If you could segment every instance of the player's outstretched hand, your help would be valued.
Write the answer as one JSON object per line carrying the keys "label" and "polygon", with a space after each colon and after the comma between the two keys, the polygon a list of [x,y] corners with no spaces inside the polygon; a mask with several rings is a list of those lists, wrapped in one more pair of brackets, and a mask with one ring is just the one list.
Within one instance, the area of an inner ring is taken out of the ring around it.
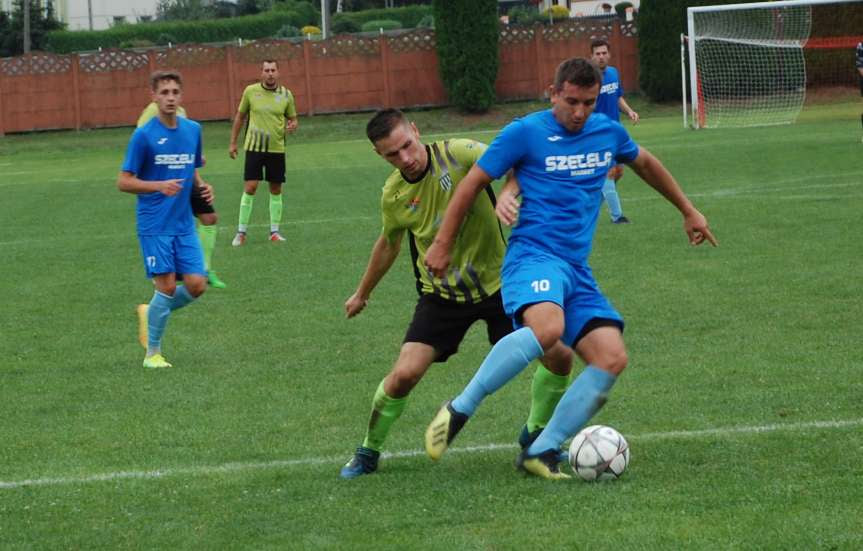
{"label": "player's outstretched hand", "polygon": [[368,304],[368,299],[361,296],[356,292],[350,297],[349,297],[345,303],[345,312],[347,318],[352,318],[361,312]]}
{"label": "player's outstretched hand", "polygon": [[710,230],[706,218],[698,211],[694,209],[693,211],[684,217],[684,229],[688,236],[691,245],[701,245],[705,240],[715,247],[719,244]]}
{"label": "player's outstretched hand", "polygon": [[435,240],[426,252],[425,262],[427,270],[436,277],[441,278],[445,277],[449,265],[451,260],[449,250]]}
{"label": "player's outstretched hand", "polygon": [[168,180],[165,180],[160,183],[159,190],[162,193],[167,196],[174,196],[182,190],[183,185],[183,179],[172,179]]}
{"label": "player's outstretched hand", "polygon": [[229,157],[232,159],[236,159],[236,158],[238,154],[238,148],[236,144],[232,142],[229,146]]}
{"label": "player's outstretched hand", "polygon": [[201,197],[208,203],[206,204],[212,205],[214,200],[214,192],[212,186],[206,182],[200,179],[199,186]]}
{"label": "player's outstretched hand", "polygon": [[640,118],[639,114],[633,110],[631,110],[628,115],[631,121],[635,124],[639,123]]}
{"label": "player's outstretched hand", "polygon": [[503,191],[498,199],[495,208],[495,212],[500,221],[507,226],[511,226],[517,222],[520,205],[519,194],[507,191]]}

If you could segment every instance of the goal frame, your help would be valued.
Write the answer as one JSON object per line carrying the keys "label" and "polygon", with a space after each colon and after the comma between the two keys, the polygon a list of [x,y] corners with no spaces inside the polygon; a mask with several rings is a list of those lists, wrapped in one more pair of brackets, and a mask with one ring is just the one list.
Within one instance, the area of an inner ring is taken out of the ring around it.
{"label": "goal frame", "polygon": [[[691,127],[695,129],[703,128],[703,122],[699,116],[700,100],[698,93],[696,46],[696,42],[693,38],[695,31],[695,14],[706,12],[731,11],[757,9],[771,9],[800,6],[811,6],[837,4],[854,3],[860,2],[860,0],[782,0],[770,2],[757,2],[707,6],[687,7],[687,47],[689,67],[689,85],[690,91]],[[687,110],[686,98],[684,92],[683,107],[684,126],[686,126]],[[682,55],[681,60],[682,65],[681,70],[683,79],[686,74],[686,68]]]}

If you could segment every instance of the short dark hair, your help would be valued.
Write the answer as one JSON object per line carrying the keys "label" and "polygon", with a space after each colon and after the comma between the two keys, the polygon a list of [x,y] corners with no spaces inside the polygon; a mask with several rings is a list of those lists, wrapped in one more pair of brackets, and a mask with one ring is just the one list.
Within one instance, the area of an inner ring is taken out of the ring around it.
{"label": "short dark hair", "polygon": [[557,68],[554,81],[554,89],[558,91],[562,90],[565,82],[577,86],[587,88],[600,84],[602,81],[602,74],[599,68],[591,61],[581,58],[571,58],[561,63]]}
{"label": "short dark hair", "polygon": [[607,40],[600,38],[591,41],[590,48],[592,54],[597,47],[604,46],[610,50],[610,46]]}
{"label": "short dark hair", "polygon": [[406,124],[407,120],[404,114],[401,110],[393,108],[390,108],[377,111],[367,124],[366,129],[366,133],[368,138],[372,143],[376,143],[377,141],[388,137],[393,130],[400,124]]}
{"label": "short dark hair", "polygon": [[162,81],[171,80],[176,81],[178,85],[182,88],[182,79],[179,72],[170,70],[158,70],[150,74],[150,82],[151,88],[154,92],[158,89],[158,84]]}
{"label": "short dark hair", "polygon": [[270,63],[275,64],[278,69],[278,64],[277,60],[273,59],[264,59],[262,62],[262,68],[264,63]]}

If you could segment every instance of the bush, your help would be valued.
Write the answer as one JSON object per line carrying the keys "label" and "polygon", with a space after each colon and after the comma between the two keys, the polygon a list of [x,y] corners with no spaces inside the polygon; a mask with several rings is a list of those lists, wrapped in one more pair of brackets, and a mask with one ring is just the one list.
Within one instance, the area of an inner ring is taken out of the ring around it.
{"label": "bush", "polygon": [[156,45],[154,42],[148,40],[142,39],[136,39],[122,42],[119,47],[122,48],[145,48],[152,47]]}
{"label": "bush", "polygon": [[417,23],[416,28],[420,28],[435,29],[434,16],[430,14],[424,17]]}
{"label": "bush", "polygon": [[440,73],[450,101],[463,110],[471,112],[485,112],[494,103],[496,96],[494,85],[498,69],[498,25],[496,0],[434,0],[433,4],[436,27],[436,39]]}
{"label": "bush", "polygon": [[274,38],[284,39],[298,37],[302,36],[302,32],[295,26],[289,24],[285,24],[279,29],[274,36]]}
{"label": "bush", "polygon": [[[428,5],[412,5],[398,8],[380,9],[372,9],[354,12],[345,12],[333,14],[332,22],[333,28],[341,21],[351,21],[361,28],[364,23],[376,20],[393,20],[402,22],[402,28],[415,28],[424,17],[432,15],[432,7]],[[331,0],[331,4],[336,3]]]}
{"label": "bush", "polygon": [[541,12],[542,19],[547,22],[551,18],[554,22],[559,21],[567,19],[570,17],[569,9],[564,6],[560,5],[554,5],[549,8]]}
{"label": "bush", "polygon": [[338,34],[355,33],[361,31],[361,26],[357,23],[351,20],[343,19],[338,19],[333,22],[331,29],[333,33]]}
{"label": "bush", "polygon": [[[534,8],[531,8],[527,6],[517,6],[508,11],[509,21],[510,24],[521,25],[532,25],[542,18],[538,11]],[[545,20],[547,21],[547,16]]]}
{"label": "bush", "polygon": [[630,2],[622,2],[615,4],[614,9],[616,13],[621,19],[625,19],[626,13],[626,8],[633,8],[633,4]]}
{"label": "bush", "polygon": [[370,32],[379,31],[380,29],[389,30],[399,29],[403,27],[401,22],[394,20],[374,20],[364,23],[361,27],[362,32]]}
{"label": "bush", "polygon": [[173,43],[204,43],[233,41],[238,38],[251,39],[271,37],[285,25],[300,26],[316,22],[317,14],[310,20],[305,16],[285,9],[261,14],[231,18],[199,21],[186,21],[152,22],[119,26],[101,31],[53,31],[46,34],[46,49],[56,53],[65,53],[120,47],[121,43],[136,40],[148,40],[154,43],[168,43],[161,38],[168,38]]}

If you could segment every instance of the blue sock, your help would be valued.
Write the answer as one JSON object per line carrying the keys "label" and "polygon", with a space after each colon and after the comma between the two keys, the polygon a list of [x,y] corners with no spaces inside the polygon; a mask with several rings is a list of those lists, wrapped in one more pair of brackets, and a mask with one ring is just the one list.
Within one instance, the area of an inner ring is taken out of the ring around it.
{"label": "blue sock", "polygon": [[533,360],[541,356],[543,351],[532,330],[527,327],[523,327],[498,341],[489,353],[472,379],[460,395],[452,401],[452,408],[458,412],[469,416],[473,414],[483,399],[497,390],[517,375]]}
{"label": "blue sock", "polygon": [[609,391],[616,380],[615,376],[608,372],[593,366],[589,364],[567,390],[558,404],[549,422],[540,435],[527,450],[528,455],[536,455],[550,449],[558,449],[564,441],[586,425],[596,412],[604,405]]}
{"label": "blue sock", "polygon": [[616,190],[615,180],[611,179],[606,179],[603,185],[602,190],[603,196],[607,204],[612,219],[615,220],[623,214],[618,194]]}
{"label": "blue sock", "polygon": [[175,293],[171,301],[170,308],[171,311],[181,308],[187,305],[196,299],[189,292],[185,285],[181,286],[177,286]]}
{"label": "blue sock", "polygon": [[173,300],[171,296],[155,291],[150,303],[148,311],[148,338],[147,357],[160,352],[160,347],[161,339],[171,311],[171,304]]}

